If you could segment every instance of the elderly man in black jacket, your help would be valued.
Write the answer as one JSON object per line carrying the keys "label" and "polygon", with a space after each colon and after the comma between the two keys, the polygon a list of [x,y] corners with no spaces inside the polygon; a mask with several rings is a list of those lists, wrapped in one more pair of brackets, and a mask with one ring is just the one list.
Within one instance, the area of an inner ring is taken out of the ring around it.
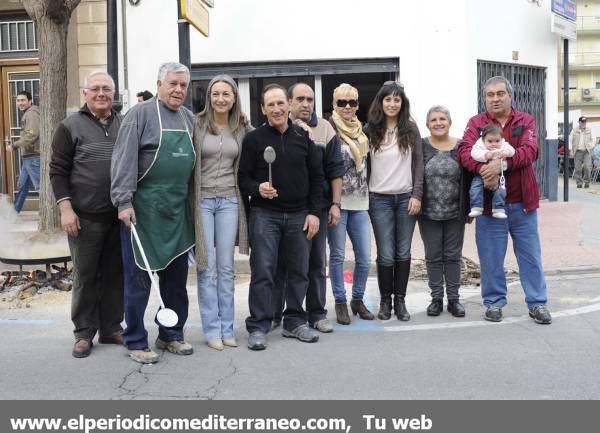
{"label": "elderly man in black jacket", "polygon": [[71,318],[74,325],[75,344],[71,355],[77,358],[90,356],[94,335],[99,331],[99,342],[106,344],[122,344],[121,327],[124,312],[123,301],[123,279],[120,249],[119,222],[116,209],[110,199],[110,172],[112,151],[121,122],[121,116],[112,109],[114,82],[106,72],[97,71],[89,74],[85,79],[83,92],[85,104],[78,112],[66,118],[57,126],[52,143],[52,153],[50,165],[50,179],[61,216],[61,228],[67,233],[73,264],[73,287],[71,307]]}

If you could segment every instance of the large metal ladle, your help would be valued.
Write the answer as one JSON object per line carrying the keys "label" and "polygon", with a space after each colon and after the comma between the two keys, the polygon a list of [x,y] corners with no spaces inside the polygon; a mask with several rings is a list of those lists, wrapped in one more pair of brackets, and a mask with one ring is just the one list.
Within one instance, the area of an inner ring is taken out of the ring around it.
{"label": "large metal ladle", "polygon": [[160,302],[160,308],[156,315],[157,322],[166,327],[174,327],[178,322],[178,314],[173,310],[165,307],[160,293],[160,289],[157,281],[156,280],[156,274],[150,270],[149,264],[134,224],[131,224],[131,229],[137,245],[143,259],[146,270],[150,278],[151,286],[154,290]]}
{"label": "large metal ladle", "polygon": [[273,186],[272,179],[272,173],[271,164],[275,161],[276,157],[276,153],[273,147],[269,146],[267,146],[264,151],[264,152],[263,156],[265,161],[269,166],[269,186],[271,187]]}

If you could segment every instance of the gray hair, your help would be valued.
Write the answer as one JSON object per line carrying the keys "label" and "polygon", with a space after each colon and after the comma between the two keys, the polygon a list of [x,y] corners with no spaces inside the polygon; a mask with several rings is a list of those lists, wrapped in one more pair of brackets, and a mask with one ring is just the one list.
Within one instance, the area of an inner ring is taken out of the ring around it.
{"label": "gray hair", "polygon": [[111,83],[113,90],[115,90],[115,84],[113,79],[106,71],[100,70],[94,70],[85,76],[84,80],[84,84],[83,87],[87,89],[88,87],[89,89],[89,82],[92,77],[99,75],[103,75],[107,77]]}
{"label": "gray hair", "polygon": [[190,73],[188,68],[184,65],[180,63],[176,62],[167,62],[162,64],[161,64],[158,71],[158,75],[157,80],[161,81],[161,82],[165,80],[168,73],[185,73],[189,83],[190,77]]}
{"label": "gray hair", "polygon": [[452,124],[452,121],[449,109],[444,106],[440,105],[435,105],[430,108],[427,113],[426,118],[426,123],[430,122],[429,121],[430,115],[435,112],[439,112],[444,114],[447,118],[450,124]]}
{"label": "gray hair", "polygon": [[495,76],[490,78],[485,82],[485,83],[482,90],[483,96],[485,99],[486,91],[487,87],[491,85],[501,83],[505,84],[506,89],[512,99],[513,93],[513,88],[511,84],[505,77],[501,76]]}

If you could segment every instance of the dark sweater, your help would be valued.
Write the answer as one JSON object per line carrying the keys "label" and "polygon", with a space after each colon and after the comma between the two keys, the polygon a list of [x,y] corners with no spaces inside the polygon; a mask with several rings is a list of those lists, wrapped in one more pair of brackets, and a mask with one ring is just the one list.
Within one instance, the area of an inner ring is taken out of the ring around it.
{"label": "dark sweater", "polygon": [[49,175],[57,202],[67,199],[71,199],[71,204],[75,212],[82,217],[95,220],[107,220],[116,218],[117,210],[112,204],[110,198],[110,174],[111,158],[114,145],[121,122],[121,116],[113,110],[106,126],[101,123],[84,105],[79,111],[63,120],[56,128],[52,143],[52,152]]}
{"label": "dark sweater", "polygon": [[[288,128],[282,135],[277,129],[265,124],[247,134],[243,141],[238,176],[238,182],[243,195],[251,197],[250,206],[263,208],[279,212],[296,212],[307,210],[314,215],[319,215],[320,203],[323,193],[323,183],[324,179],[322,155],[303,129],[288,121]],[[271,199],[263,199],[259,193],[259,184],[269,180],[269,172],[268,165],[264,159],[264,151],[267,146],[272,146],[276,154],[276,159],[272,164],[273,187],[277,189],[278,197]]]}

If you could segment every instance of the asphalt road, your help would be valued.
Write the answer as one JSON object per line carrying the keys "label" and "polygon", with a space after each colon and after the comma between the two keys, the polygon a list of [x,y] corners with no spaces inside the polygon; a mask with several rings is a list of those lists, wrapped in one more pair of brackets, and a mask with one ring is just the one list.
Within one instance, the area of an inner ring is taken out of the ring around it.
{"label": "asphalt road", "polygon": [[[40,295],[27,302],[10,302],[10,295],[0,294],[0,333],[3,351],[0,366],[0,399],[354,399],[600,399],[600,369],[596,366],[600,355],[600,273],[552,275],[548,281],[553,324],[548,326],[536,325],[528,316],[519,282],[511,283],[504,323],[494,324],[481,320],[483,309],[477,287],[463,287],[462,292],[468,316],[458,320],[445,312],[439,317],[426,317],[425,310],[430,298],[424,281],[410,281],[407,305],[414,318],[406,323],[393,320],[384,322],[355,319],[350,327],[337,325],[333,334],[322,334],[319,343],[309,344],[283,338],[279,329],[268,335],[269,348],[261,353],[247,350],[243,320],[247,313],[247,282],[238,282],[236,328],[240,347],[219,352],[208,348],[202,341],[194,284],[190,285],[190,315],[185,338],[194,345],[195,353],[187,358],[161,352],[160,363],[142,366],[130,360],[123,347],[96,344],[90,358],[76,359],[70,355],[73,340],[69,315],[69,294],[53,292]],[[369,279],[366,303],[376,313],[378,297],[375,279]],[[151,319],[156,304],[152,303],[146,316],[151,343],[158,332]],[[329,318],[334,318],[331,298]]]}

